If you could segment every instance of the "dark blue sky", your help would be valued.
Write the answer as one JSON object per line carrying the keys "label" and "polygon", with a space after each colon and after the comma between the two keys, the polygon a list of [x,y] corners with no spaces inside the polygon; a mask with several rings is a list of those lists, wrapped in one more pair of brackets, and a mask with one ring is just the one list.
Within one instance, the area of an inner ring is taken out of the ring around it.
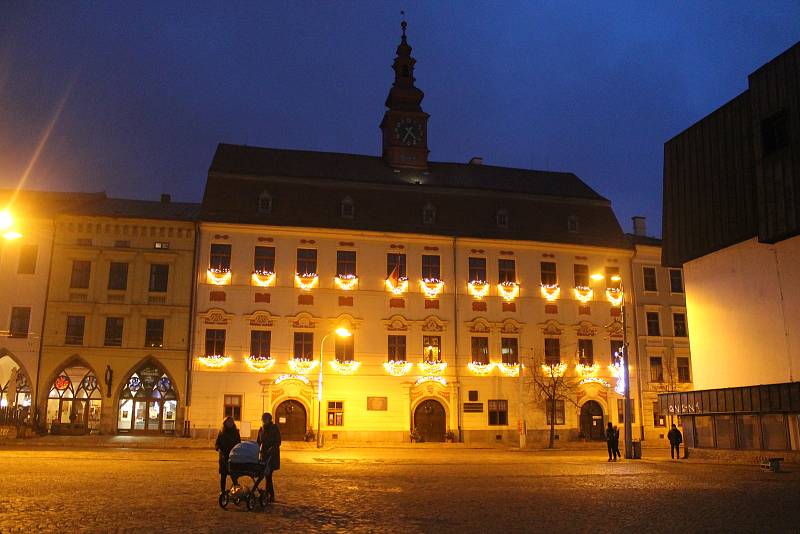
{"label": "dark blue sky", "polygon": [[660,234],[663,143],[746,88],[747,75],[800,39],[800,2],[523,2],[516,4],[473,2],[132,2],[128,3],[18,2],[4,2],[0,19],[0,187],[14,187],[31,161],[40,140],[63,101],[62,111],[28,176],[27,187],[67,190],[105,190],[111,195],[150,199],[169,191],[176,200],[199,201],[208,167],[217,142],[379,155],[379,125],[392,78],[390,67],[399,38],[400,8],[408,12],[409,40],[417,60],[416,83],[427,94],[422,106],[431,116],[428,135],[432,161],[464,161],[480,155],[489,164],[574,172],[611,201],[624,228],[630,230],[630,215],[647,215],[650,233]]}

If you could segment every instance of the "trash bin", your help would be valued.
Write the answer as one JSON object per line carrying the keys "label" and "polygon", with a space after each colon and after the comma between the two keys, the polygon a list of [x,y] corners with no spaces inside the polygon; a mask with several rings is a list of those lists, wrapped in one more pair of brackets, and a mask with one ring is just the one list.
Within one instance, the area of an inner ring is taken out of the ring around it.
{"label": "trash bin", "polygon": [[642,458],[642,454],[641,441],[639,440],[632,440],[632,458],[635,459],[640,459]]}

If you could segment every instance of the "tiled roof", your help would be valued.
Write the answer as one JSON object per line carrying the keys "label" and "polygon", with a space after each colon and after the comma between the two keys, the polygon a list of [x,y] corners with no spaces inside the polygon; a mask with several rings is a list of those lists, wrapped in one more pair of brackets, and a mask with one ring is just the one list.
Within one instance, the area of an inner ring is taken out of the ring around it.
{"label": "tiled roof", "polygon": [[662,247],[662,239],[654,237],[637,235],[628,233],[626,235],[631,242],[635,245],[645,245],[649,246]]}
{"label": "tiled roof", "polygon": [[129,218],[195,221],[200,209],[200,204],[194,203],[152,201],[112,198],[106,198],[99,201],[69,209],[68,213],[80,215],[121,218]]}
{"label": "tiled roof", "polygon": [[48,218],[62,212],[105,199],[105,192],[90,193],[62,192],[27,190],[2,189],[0,193],[0,209],[9,209],[19,216],[23,217],[27,216]]}

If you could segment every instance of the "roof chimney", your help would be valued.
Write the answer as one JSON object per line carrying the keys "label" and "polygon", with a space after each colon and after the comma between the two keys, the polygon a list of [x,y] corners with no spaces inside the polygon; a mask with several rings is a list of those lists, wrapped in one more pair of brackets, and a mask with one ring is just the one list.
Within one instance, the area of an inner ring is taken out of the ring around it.
{"label": "roof chimney", "polygon": [[161,193],[160,202],[163,203],[170,203],[171,201],[171,195],[169,194],[163,193],[162,195]]}
{"label": "roof chimney", "polygon": [[643,216],[632,216],[633,226],[633,231],[634,235],[639,236],[646,236],[646,218]]}
{"label": "roof chimney", "polygon": [[479,157],[475,156],[477,157],[472,157],[469,161],[469,165],[482,165],[483,163],[483,157]]}

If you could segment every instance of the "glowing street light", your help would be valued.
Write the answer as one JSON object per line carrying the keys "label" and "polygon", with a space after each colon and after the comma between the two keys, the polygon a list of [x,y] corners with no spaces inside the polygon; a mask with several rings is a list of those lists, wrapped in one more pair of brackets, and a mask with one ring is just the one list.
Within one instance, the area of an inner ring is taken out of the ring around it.
{"label": "glowing street light", "polygon": [[22,234],[14,228],[14,218],[8,210],[0,211],[0,231],[3,238],[7,240],[13,240],[22,237]]}
{"label": "glowing street light", "polygon": [[[321,410],[323,391],[323,376],[324,360],[323,353],[325,340],[332,334],[328,333],[322,338],[320,348],[320,361],[318,377],[318,410],[317,433],[317,448],[322,448],[321,422]],[[344,327],[338,327],[332,333],[342,338],[348,338],[352,336],[351,331]]]}

